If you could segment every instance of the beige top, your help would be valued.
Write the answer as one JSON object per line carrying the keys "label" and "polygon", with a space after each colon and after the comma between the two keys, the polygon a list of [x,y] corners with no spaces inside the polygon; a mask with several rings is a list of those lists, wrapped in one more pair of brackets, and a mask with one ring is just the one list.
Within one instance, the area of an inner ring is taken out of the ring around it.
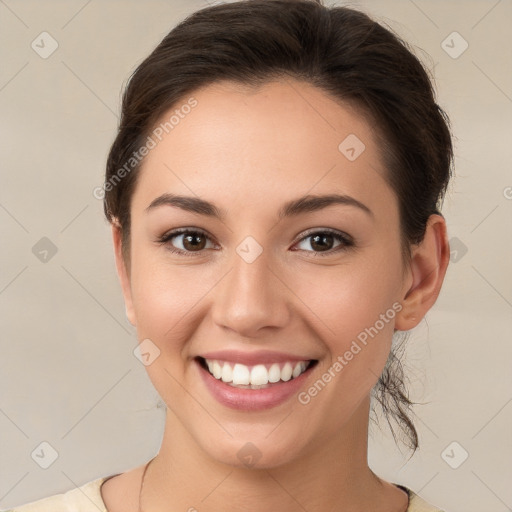
{"label": "beige top", "polygon": [[[6,512],[108,512],[101,495],[100,488],[103,482],[116,475],[111,475],[88,482],[80,487],[66,492],[37,500],[5,511]],[[429,504],[412,491],[405,487],[397,484],[394,484],[409,494],[409,505],[406,512],[443,512],[442,510]]]}

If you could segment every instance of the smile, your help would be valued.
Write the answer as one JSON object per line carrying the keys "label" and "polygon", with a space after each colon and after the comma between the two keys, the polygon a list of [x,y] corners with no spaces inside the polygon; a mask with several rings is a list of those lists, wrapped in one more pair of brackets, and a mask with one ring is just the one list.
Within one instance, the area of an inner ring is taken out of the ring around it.
{"label": "smile", "polygon": [[234,387],[238,387],[246,389],[260,389],[279,382],[286,382],[298,377],[305,372],[308,367],[314,362],[313,360],[276,362],[264,364],[258,364],[250,366],[243,364],[219,360],[199,358],[203,368],[207,369],[211,375],[217,379]]}
{"label": "smile", "polygon": [[273,350],[260,350],[244,351],[233,349],[213,350],[193,358],[199,376],[210,396],[222,405],[232,409],[247,411],[259,411],[276,407],[290,400],[306,386],[308,381],[312,378],[314,369],[318,364],[320,360],[295,354]]}

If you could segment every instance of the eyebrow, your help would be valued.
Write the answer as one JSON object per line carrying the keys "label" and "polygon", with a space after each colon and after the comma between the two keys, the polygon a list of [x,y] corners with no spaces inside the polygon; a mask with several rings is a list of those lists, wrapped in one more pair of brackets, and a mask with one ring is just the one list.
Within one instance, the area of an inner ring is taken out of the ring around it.
{"label": "eyebrow", "polygon": [[[288,217],[295,216],[301,214],[320,210],[332,205],[337,204],[345,205],[355,207],[363,211],[373,218],[373,212],[364,204],[351,196],[336,194],[330,194],[328,195],[306,195],[296,199],[289,201],[282,206],[278,213],[279,220]],[[145,210],[147,212],[164,205],[176,207],[186,211],[209,217],[216,218],[222,221],[226,219],[226,211],[218,207],[209,201],[196,197],[178,195],[169,193],[166,193],[156,198],[155,198]]]}

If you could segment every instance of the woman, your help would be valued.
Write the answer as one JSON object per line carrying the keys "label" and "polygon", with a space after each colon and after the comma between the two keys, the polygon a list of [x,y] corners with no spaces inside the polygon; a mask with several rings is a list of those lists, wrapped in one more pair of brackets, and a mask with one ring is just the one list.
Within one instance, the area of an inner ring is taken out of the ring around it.
{"label": "woman", "polygon": [[368,424],[372,397],[383,404],[385,413],[397,422],[413,451],[419,446],[416,431],[407,413],[410,404],[391,343],[394,336],[416,327],[436,300],[450,259],[445,223],[439,209],[451,173],[452,147],[447,116],[436,103],[428,74],[403,41],[362,13],[345,7],[328,8],[313,0],[249,0],[201,9],[172,30],[134,73],[124,94],[120,127],[109,154],[103,192],[105,213],[111,224],[117,267],[129,320],[137,328],[141,357],[153,384],[167,406],[165,431],[159,453],[148,463],[124,473],[100,478],[77,489],[16,508],[19,512],[73,510],[128,512],[249,510],[414,512],[439,510],[402,485],[384,481],[370,470],[367,460]]}

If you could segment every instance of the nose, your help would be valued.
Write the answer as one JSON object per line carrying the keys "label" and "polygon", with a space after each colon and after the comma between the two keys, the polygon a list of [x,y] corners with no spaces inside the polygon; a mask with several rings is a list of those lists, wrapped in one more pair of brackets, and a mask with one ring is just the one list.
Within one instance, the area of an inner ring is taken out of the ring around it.
{"label": "nose", "polygon": [[235,252],[234,257],[230,260],[231,266],[216,288],[212,306],[212,316],[216,326],[236,332],[240,337],[255,338],[264,334],[268,335],[268,329],[275,330],[286,325],[290,318],[290,305],[289,301],[292,294],[279,270],[279,266],[272,262],[265,249],[255,260],[249,263]]}

